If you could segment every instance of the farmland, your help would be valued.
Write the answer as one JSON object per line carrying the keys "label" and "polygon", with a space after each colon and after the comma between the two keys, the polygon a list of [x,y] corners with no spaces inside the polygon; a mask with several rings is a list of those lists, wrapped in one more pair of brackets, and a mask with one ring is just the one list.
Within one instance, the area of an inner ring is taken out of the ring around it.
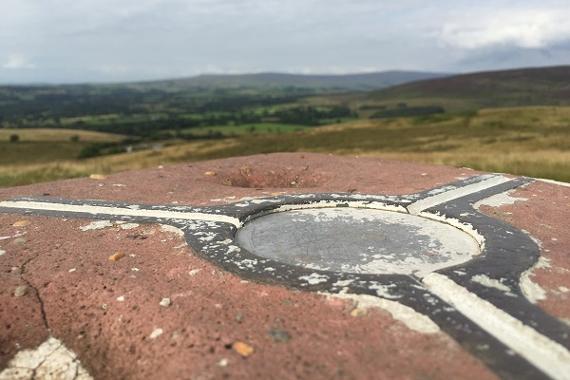
{"label": "farmland", "polygon": [[570,82],[570,69],[564,67],[474,74],[426,80],[380,90],[368,91],[272,86],[245,86],[241,77],[238,85],[230,87],[184,87],[179,82],[118,85],[0,88],[0,187],[101,173],[107,173],[168,163],[284,151],[290,152],[307,151],[370,156],[470,167],[478,169],[570,181],[570,97],[565,95]]}
{"label": "farmland", "polygon": [[291,152],[308,151],[342,154],[376,156],[393,159],[462,166],[478,169],[570,181],[570,107],[526,107],[514,108],[483,109],[470,116],[441,116],[391,119],[387,120],[362,120],[284,134],[246,134],[233,138],[179,142],[158,150],[149,150],[98,157],[81,161],[71,160],[42,164],[32,164],[16,166],[0,166],[0,182],[6,185],[30,183],[39,180],[84,176],[94,173],[108,173],[169,163],[282,151]]}

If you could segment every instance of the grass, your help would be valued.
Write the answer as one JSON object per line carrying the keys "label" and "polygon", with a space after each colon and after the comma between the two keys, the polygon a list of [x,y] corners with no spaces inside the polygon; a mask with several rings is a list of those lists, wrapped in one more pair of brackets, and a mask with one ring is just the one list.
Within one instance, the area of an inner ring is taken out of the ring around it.
{"label": "grass", "polygon": [[84,177],[94,173],[101,174],[109,174],[122,171],[146,168],[161,164],[204,159],[215,157],[224,157],[223,153],[224,149],[231,148],[237,144],[234,138],[225,140],[212,140],[192,142],[164,148],[160,151],[148,150],[126,154],[120,154],[100,157],[84,160],[68,160],[52,162],[41,164],[37,163],[20,165],[0,165],[0,186],[14,186],[69,178]]}
{"label": "grass", "polygon": [[[92,143],[109,142],[116,142],[122,140],[124,136],[105,133],[78,130],[56,129],[0,129],[0,167],[6,165],[32,165],[42,163],[76,159],[82,149]],[[11,135],[19,135],[19,142],[9,142]]]}
{"label": "grass", "polygon": [[35,141],[31,142],[20,142],[16,143],[4,142],[0,142],[0,165],[14,165],[37,164],[45,162],[49,162],[74,159],[78,157],[79,153],[89,143],[77,142],[46,142]]}
{"label": "grass", "polygon": [[438,115],[430,117],[377,120],[362,120],[284,134],[245,134],[231,139],[199,141],[167,147],[158,152],[147,151],[103,157],[81,161],[72,161],[14,166],[0,165],[0,185],[7,186],[56,179],[84,176],[94,173],[111,173],[124,170],[142,168],[165,163],[210,159],[262,153],[306,151],[363,155],[457,166],[465,166],[480,170],[503,172],[566,181],[570,181],[570,107],[550,107],[501,108],[487,109],[463,115]]}

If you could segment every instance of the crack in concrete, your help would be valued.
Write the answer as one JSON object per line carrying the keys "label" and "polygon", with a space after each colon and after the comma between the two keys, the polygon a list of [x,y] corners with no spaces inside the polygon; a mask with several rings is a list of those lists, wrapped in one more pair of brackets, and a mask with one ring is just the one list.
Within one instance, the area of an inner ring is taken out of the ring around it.
{"label": "crack in concrete", "polygon": [[31,380],[35,380],[36,379],[37,371],[58,349],[62,346],[62,343],[60,341],[59,343],[50,353],[45,356],[35,368],[32,368],[32,373]]}
{"label": "crack in concrete", "polygon": [[25,275],[27,267],[31,262],[39,257],[39,254],[30,258],[23,263],[20,267],[21,268],[20,273],[20,279],[25,282],[28,287],[31,288],[38,303],[40,307],[40,313],[44,326],[49,334],[51,331],[46,312],[44,303],[39,291],[35,285],[33,285],[31,281],[27,279]]}
{"label": "crack in concrete", "polygon": [[[56,353],[60,354],[64,354],[71,359],[67,365],[72,366],[73,376],[65,379],[70,380],[85,379],[87,380],[92,379],[88,373],[82,367],[78,357],[72,352],[67,349],[62,342],[52,337],[44,301],[38,288],[27,276],[28,266],[40,256],[36,254],[24,261],[19,267],[19,279],[24,282],[31,292],[37,301],[42,322],[44,327],[49,335],[49,339],[37,348],[37,349],[54,341],[58,343],[52,348],[50,346],[50,350],[35,366],[10,365],[2,371],[0,371],[0,380],[9,379],[12,375],[10,370],[21,370],[27,372],[27,380],[39,380],[44,379],[46,374],[38,374],[38,371],[45,370],[42,366],[48,365],[48,367],[53,366],[49,362]],[[17,360],[18,353],[13,360]],[[65,351],[57,353],[63,349]],[[48,371],[53,371],[53,367],[52,369]]]}

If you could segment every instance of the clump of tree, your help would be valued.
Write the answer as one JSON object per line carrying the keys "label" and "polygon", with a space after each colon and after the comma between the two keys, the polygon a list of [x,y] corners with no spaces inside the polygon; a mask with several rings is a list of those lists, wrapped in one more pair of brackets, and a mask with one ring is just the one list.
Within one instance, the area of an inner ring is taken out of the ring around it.
{"label": "clump of tree", "polygon": [[95,157],[110,154],[115,154],[124,152],[127,150],[125,145],[120,143],[94,143],[88,145],[81,149],[78,156],[79,159],[83,159]]}
{"label": "clump of tree", "polygon": [[20,141],[20,136],[17,134],[12,134],[11,136],[10,134],[9,140],[11,143],[15,143]]}
{"label": "clump of tree", "polygon": [[342,106],[324,107],[313,107],[310,106],[306,107],[296,107],[283,109],[275,112],[273,116],[277,117],[278,121],[285,124],[294,124],[312,126],[316,126],[324,124],[331,119],[336,120],[344,118],[349,118],[356,117],[356,115],[350,108]]}

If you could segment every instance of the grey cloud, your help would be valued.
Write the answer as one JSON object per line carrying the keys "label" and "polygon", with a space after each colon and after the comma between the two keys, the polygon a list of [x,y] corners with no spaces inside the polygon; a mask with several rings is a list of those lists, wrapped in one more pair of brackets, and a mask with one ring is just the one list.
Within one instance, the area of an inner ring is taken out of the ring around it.
{"label": "grey cloud", "polygon": [[[566,27],[557,21],[560,9],[564,10],[564,1],[548,0],[537,3],[532,1],[490,0],[476,2],[443,0],[436,3],[417,0],[382,2],[374,0],[242,0],[3,0],[0,4],[0,82],[39,81],[45,82],[114,81],[186,76],[206,72],[244,72],[267,71],[304,72],[345,72],[396,69],[459,71],[518,66],[568,63],[568,55],[563,47],[570,37]],[[555,21],[535,20],[538,30],[535,35],[525,29],[524,18],[531,11],[551,17]],[[504,21],[506,26],[497,27],[496,19],[499,14],[520,15]],[[531,44],[540,41],[539,50]]]}

